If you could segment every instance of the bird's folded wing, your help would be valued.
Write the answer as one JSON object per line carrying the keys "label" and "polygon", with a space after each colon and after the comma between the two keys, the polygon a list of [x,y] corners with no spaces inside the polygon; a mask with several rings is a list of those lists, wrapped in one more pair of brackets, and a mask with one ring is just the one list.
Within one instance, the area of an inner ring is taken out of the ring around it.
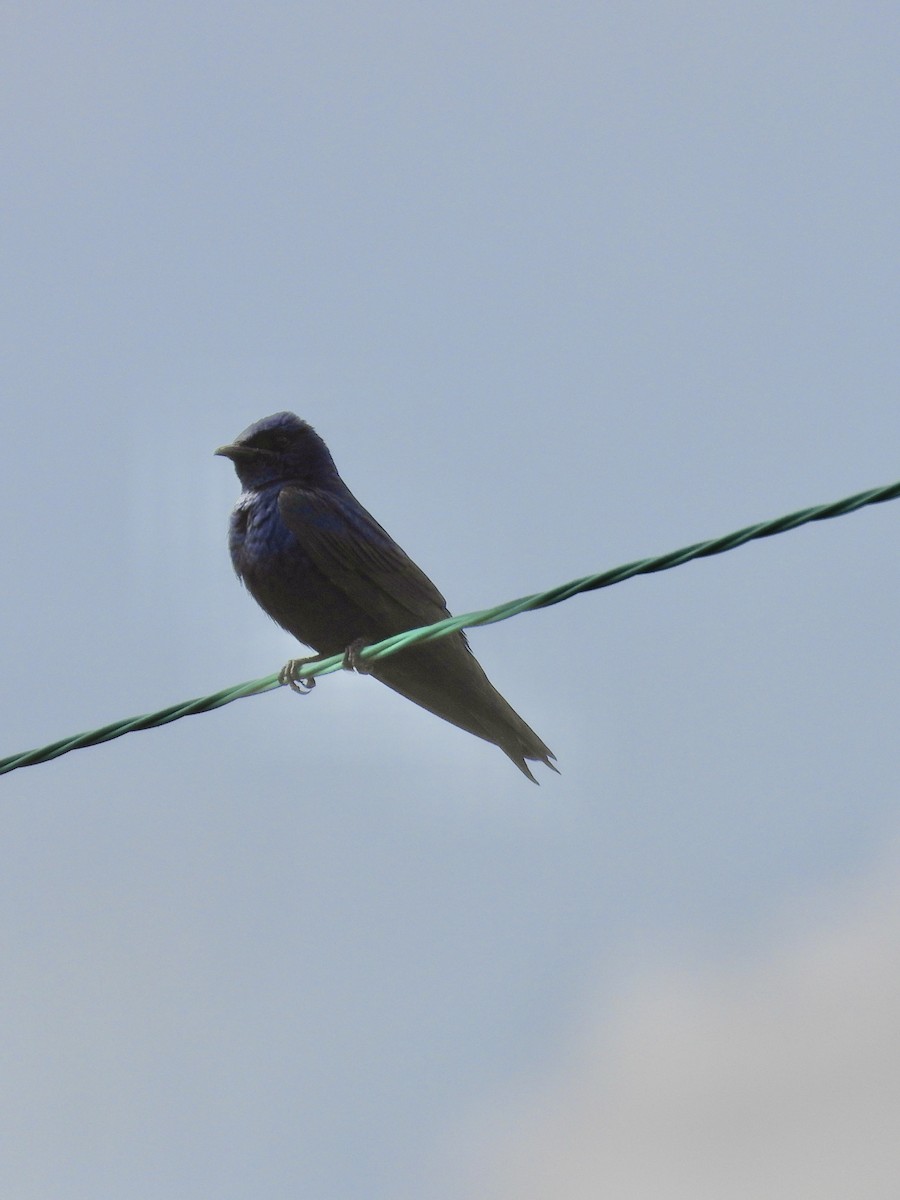
{"label": "bird's folded wing", "polygon": [[279,508],[283,520],[319,570],[377,623],[392,632],[438,621],[450,615],[443,597],[434,585],[375,520],[355,499],[289,485],[280,491]]}

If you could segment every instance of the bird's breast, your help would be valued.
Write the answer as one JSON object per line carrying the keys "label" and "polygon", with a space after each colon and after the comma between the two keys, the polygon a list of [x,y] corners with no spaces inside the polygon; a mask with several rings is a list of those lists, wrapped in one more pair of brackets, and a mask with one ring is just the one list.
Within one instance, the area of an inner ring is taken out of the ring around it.
{"label": "bird's breast", "polygon": [[235,569],[242,578],[261,566],[268,569],[277,559],[291,552],[294,537],[281,518],[278,506],[278,490],[273,488],[262,491],[246,492],[241,495],[232,514],[230,533],[230,548]]}
{"label": "bird's breast", "polygon": [[300,640],[323,652],[336,652],[346,646],[357,633],[346,635],[343,628],[333,629],[335,617],[345,601],[316,567],[281,517],[278,505],[279,488],[243,493],[232,514],[229,543],[234,570],[262,608],[279,624]]}

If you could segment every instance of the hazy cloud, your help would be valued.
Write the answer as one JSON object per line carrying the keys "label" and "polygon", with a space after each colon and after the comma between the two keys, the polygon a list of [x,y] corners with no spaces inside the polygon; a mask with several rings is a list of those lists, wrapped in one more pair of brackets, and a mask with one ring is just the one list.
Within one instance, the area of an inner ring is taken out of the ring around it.
{"label": "hazy cloud", "polygon": [[838,904],[832,899],[777,933],[756,960],[694,969],[663,970],[632,988],[613,1013],[585,1022],[552,1077],[503,1101],[472,1123],[472,1193],[491,1200],[594,1199],[599,1196],[688,1198],[863,1197],[869,1200],[896,1196],[900,1163],[900,893],[893,854],[894,879],[882,875]]}

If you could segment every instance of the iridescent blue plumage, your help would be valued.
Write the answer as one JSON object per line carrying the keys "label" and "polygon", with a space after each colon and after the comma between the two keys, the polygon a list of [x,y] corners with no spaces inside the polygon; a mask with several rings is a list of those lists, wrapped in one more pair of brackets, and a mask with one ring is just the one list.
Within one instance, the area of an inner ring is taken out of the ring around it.
{"label": "iridescent blue plumage", "polygon": [[[277,413],[250,426],[231,444],[216,451],[232,460],[244,489],[231,518],[229,543],[234,569],[264,610],[299,640],[326,656],[449,616],[443,596],[355,498],[339,476],[326,445],[308,424],[290,413]],[[371,673],[386,685],[444,719],[499,746],[531,780],[527,759],[552,765],[553,754],[491,685],[460,632],[429,643],[409,648],[370,666]]]}

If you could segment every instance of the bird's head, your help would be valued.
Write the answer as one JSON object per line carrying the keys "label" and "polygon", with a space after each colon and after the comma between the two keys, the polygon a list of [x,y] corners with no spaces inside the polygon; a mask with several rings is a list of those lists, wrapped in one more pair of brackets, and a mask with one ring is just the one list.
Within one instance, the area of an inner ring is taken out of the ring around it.
{"label": "bird's head", "polygon": [[289,412],[280,412],[264,418],[248,427],[230,444],[219,447],[214,453],[231,459],[243,488],[260,487],[279,482],[295,482],[310,486],[322,486],[338,478],[334,463],[325,443],[308,423]]}

